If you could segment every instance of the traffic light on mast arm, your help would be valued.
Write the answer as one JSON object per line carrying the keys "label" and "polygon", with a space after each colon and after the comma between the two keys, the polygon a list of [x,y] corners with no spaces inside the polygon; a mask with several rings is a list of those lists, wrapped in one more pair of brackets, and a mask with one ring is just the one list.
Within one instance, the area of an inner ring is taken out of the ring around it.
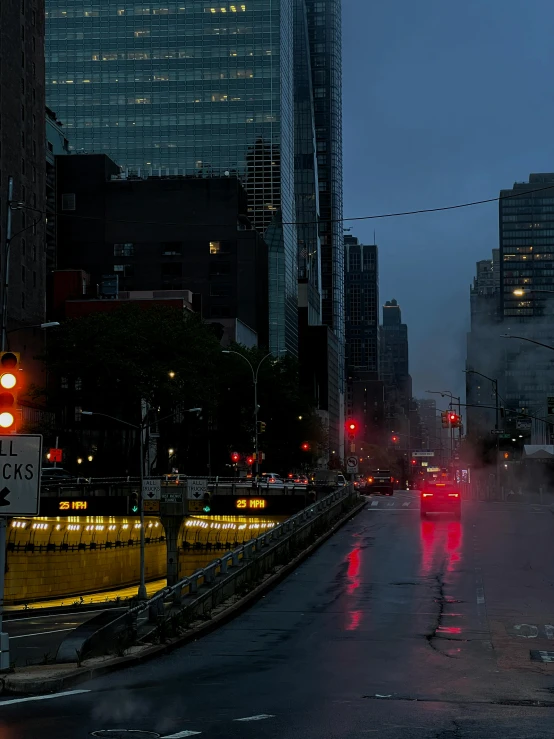
{"label": "traffic light on mast arm", "polygon": [[21,388],[20,357],[20,353],[10,352],[0,352],[0,432],[5,431],[16,432],[16,421],[18,410],[18,394]]}
{"label": "traffic light on mast arm", "polygon": [[461,426],[461,417],[456,413],[452,411],[449,411],[449,423],[453,428],[457,428]]}
{"label": "traffic light on mast arm", "polygon": [[346,425],[348,434],[348,438],[351,440],[354,439],[355,435],[356,434],[358,430],[358,426],[357,422],[353,420],[349,420]]}
{"label": "traffic light on mast arm", "polygon": [[133,491],[129,497],[129,509],[130,507],[129,514],[137,514],[140,512],[139,499],[139,494]]}

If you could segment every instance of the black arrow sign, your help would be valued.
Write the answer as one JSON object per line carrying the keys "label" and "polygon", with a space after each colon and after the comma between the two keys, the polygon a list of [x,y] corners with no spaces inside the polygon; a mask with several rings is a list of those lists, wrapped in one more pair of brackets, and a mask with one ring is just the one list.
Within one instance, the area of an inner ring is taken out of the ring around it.
{"label": "black arrow sign", "polygon": [[5,487],[0,491],[0,506],[5,506],[10,505],[10,501],[7,500],[7,497],[11,491],[10,490],[9,488]]}
{"label": "black arrow sign", "polygon": [[147,493],[147,494],[150,499],[153,498],[155,494],[151,491]]}
{"label": "black arrow sign", "polygon": [[193,494],[195,498],[199,498],[201,494],[198,492],[197,492],[193,493]]}

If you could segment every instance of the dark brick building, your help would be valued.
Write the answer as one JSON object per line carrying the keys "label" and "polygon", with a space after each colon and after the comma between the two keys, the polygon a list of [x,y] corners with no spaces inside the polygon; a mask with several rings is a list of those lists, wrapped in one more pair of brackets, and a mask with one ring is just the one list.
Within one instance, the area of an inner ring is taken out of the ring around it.
{"label": "dark brick building", "polygon": [[245,191],[235,177],[210,178],[176,177],[121,178],[119,167],[105,155],[57,156],[57,209],[58,269],[84,269],[90,276],[89,294],[117,295],[124,292],[189,290],[200,298],[195,303],[206,321],[219,322],[227,329],[235,325],[235,338],[243,343],[268,346],[268,250],[265,242],[258,232],[253,230],[247,217],[247,200]]}
{"label": "dark brick building", "polygon": [[[44,0],[0,0],[0,216],[1,272],[4,276],[8,190],[9,177],[14,178],[13,200],[23,205],[12,211],[12,238],[10,252],[8,322],[9,329],[44,321],[45,264],[44,241],[45,180],[46,159],[45,154],[44,15]],[[31,341],[27,332],[17,332],[11,336],[11,349],[24,351],[25,344]]]}

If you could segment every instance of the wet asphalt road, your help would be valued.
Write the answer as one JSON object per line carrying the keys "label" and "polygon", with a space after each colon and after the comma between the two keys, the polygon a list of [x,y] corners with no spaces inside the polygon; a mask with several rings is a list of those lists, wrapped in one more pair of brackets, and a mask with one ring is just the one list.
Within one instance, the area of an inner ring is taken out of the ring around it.
{"label": "wet asphalt road", "polygon": [[[83,739],[96,729],[135,729],[175,738],[198,735],[200,739],[314,739],[348,737],[359,739],[533,739],[554,736],[554,665],[530,659],[530,650],[554,653],[554,516],[550,508],[536,504],[465,502],[462,523],[443,517],[421,521],[413,493],[400,493],[366,507],[285,580],[246,613],[210,635],[154,662],[78,686],[89,692],[21,703],[0,702],[0,736],[4,739]],[[148,734],[131,733],[129,739],[147,739]]]}
{"label": "wet asphalt road", "polygon": [[10,635],[10,661],[15,663],[17,667],[43,663],[47,659],[52,662],[56,654],[59,646],[66,636],[78,626],[102,612],[103,609],[43,615],[38,612],[30,616],[16,617],[8,615],[4,622],[5,631]]}

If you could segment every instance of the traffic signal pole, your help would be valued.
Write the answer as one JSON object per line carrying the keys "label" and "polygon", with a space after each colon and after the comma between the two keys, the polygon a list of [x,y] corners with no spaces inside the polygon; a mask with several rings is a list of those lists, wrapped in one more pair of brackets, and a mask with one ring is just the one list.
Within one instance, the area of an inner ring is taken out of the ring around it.
{"label": "traffic signal pole", "polygon": [[140,452],[140,493],[139,500],[140,522],[140,570],[138,596],[139,600],[147,600],[147,592],[145,582],[145,554],[144,503],[143,499],[144,477],[144,436],[146,429],[145,422],[147,418],[148,408],[146,401],[141,398],[141,422],[139,430],[140,442],[139,446]]}
{"label": "traffic signal pole", "polygon": [[[12,236],[12,214],[11,203],[13,199],[13,188],[14,182],[13,177],[8,177],[6,232],[2,265],[4,272],[2,283],[2,294],[1,351],[6,351],[7,335],[7,322],[10,244]],[[6,533],[7,521],[6,516],[0,516],[0,670],[10,670],[9,635],[3,631],[4,596],[5,590],[6,555]]]}

